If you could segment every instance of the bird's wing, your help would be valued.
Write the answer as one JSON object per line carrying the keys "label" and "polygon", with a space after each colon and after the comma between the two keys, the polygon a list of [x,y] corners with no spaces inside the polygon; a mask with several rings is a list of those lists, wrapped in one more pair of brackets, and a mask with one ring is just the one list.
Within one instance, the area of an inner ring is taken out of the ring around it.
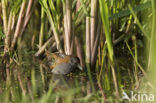
{"label": "bird's wing", "polygon": [[73,67],[69,64],[65,63],[61,63],[61,64],[55,66],[53,70],[51,71],[55,74],[67,74],[71,72],[72,68]]}

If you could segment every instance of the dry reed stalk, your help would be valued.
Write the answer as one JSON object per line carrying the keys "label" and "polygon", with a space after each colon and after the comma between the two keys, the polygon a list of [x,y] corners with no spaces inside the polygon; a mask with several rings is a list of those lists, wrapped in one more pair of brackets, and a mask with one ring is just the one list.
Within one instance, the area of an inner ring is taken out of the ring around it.
{"label": "dry reed stalk", "polygon": [[[55,40],[54,36],[50,38],[43,44],[45,45],[41,45],[43,46],[39,48],[39,49],[35,54],[35,56],[38,56],[42,54],[45,50],[48,44],[50,44],[54,42]],[[61,36],[60,40],[63,41],[63,36]]]}
{"label": "dry reed stalk", "polygon": [[91,59],[91,48],[90,35],[90,18],[88,17],[86,17],[86,62],[89,63],[90,63]]}
{"label": "dry reed stalk", "polygon": [[38,56],[42,54],[46,48],[49,43],[50,45],[50,43],[55,41],[54,37],[52,37],[48,40],[47,41],[41,48],[40,46],[39,50],[35,53],[35,56]]}
{"label": "dry reed stalk", "polygon": [[14,16],[13,16],[13,12],[10,12],[8,24],[8,29],[5,40],[5,45],[4,52],[7,52],[10,46],[11,38],[11,29],[13,17],[16,17]]}
{"label": "dry reed stalk", "polygon": [[98,6],[98,0],[91,0],[91,21],[90,25],[91,31],[91,50],[93,50],[95,39],[96,34],[95,36],[96,33],[97,21],[97,14],[98,8],[97,10]]}
{"label": "dry reed stalk", "polygon": [[72,30],[72,6],[71,8],[72,4],[72,1],[70,0],[66,0],[65,3],[65,8],[64,17],[64,21],[65,35],[65,52],[67,55],[71,55],[71,44]]}
{"label": "dry reed stalk", "polygon": [[27,1],[23,0],[21,7],[20,14],[19,12],[19,17],[17,23],[16,28],[13,39],[11,47],[12,51],[13,50],[15,45],[17,41],[18,36],[19,38],[20,30],[22,25],[22,21],[24,16],[24,11],[26,6],[26,2]]}
{"label": "dry reed stalk", "polygon": [[91,59],[91,67],[95,67],[93,66],[95,65],[98,51],[98,49],[100,41],[101,28],[102,22],[100,16],[99,19],[98,24],[96,37],[93,49],[92,48],[92,52],[91,56],[92,54]]}
{"label": "dry reed stalk", "polygon": [[75,43],[76,47],[77,55],[80,60],[80,63],[82,67],[86,66],[84,64],[84,57],[83,59],[84,55],[83,50],[82,51],[82,46],[78,37],[76,35],[75,39]]}
{"label": "dry reed stalk", "polygon": [[22,81],[23,79],[22,80],[21,75],[17,70],[17,76],[18,74],[17,78],[18,76],[18,81],[19,81],[22,92],[25,97],[26,95],[26,91],[24,87],[24,85]]}
{"label": "dry reed stalk", "polygon": [[117,99],[118,97],[119,99],[119,94],[118,85],[117,81],[116,76],[114,65],[111,64],[111,67],[113,79],[115,90]]}
{"label": "dry reed stalk", "polygon": [[102,96],[104,100],[105,101],[106,101],[106,97],[104,91],[100,82],[98,82],[98,86],[102,95]]}
{"label": "dry reed stalk", "polygon": [[[37,4],[37,0],[36,1],[34,1],[34,3],[32,2],[32,0],[29,0],[28,6],[26,11],[26,14],[24,18],[24,22],[20,32],[20,35],[22,35],[30,19],[30,18],[32,16],[32,13],[33,13],[36,4]],[[33,5],[32,4],[33,4]]]}
{"label": "dry reed stalk", "polygon": [[76,12],[77,12],[80,6],[80,0],[77,0],[76,7]]}
{"label": "dry reed stalk", "polygon": [[[34,6],[33,4],[33,0],[29,0],[26,12],[25,16],[24,18],[24,13],[26,5],[26,1],[23,1],[20,12],[18,20],[16,27],[15,33],[14,36],[11,47],[12,51],[13,50],[15,45],[17,41],[17,37],[18,39],[19,35],[22,35],[28,23],[28,21],[29,21],[31,16],[33,12],[33,10],[37,2],[38,1],[34,1]],[[23,17],[24,19],[24,23],[22,23]]]}
{"label": "dry reed stalk", "polygon": [[[13,31],[15,26],[15,22],[16,16],[14,12],[12,19],[11,31]],[[11,42],[11,41],[10,40],[10,42]]]}
{"label": "dry reed stalk", "polygon": [[7,21],[8,23],[7,18],[7,4],[6,0],[1,0],[2,5],[2,9],[3,21],[3,29],[6,36],[8,28],[8,25]]}
{"label": "dry reed stalk", "polygon": [[47,11],[47,15],[49,16],[47,16],[49,20],[49,22],[53,31],[53,32],[57,46],[58,51],[61,53],[63,53],[63,51],[59,37],[57,30],[57,29],[54,24],[54,22],[50,14],[50,11]]}
{"label": "dry reed stalk", "polygon": [[6,76],[7,84],[8,85],[10,86],[10,81],[11,83],[10,77],[11,79],[10,74],[9,62],[7,60],[6,67],[6,74],[7,78]]}
{"label": "dry reed stalk", "polygon": [[[29,0],[27,9],[26,13],[25,18],[30,14],[33,2],[33,0]],[[38,0],[36,0],[36,1],[37,1]]]}
{"label": "dry reed stalk", "polygon": [[34,97],[32,91],[31,87],[32,89],[31,83],[28,79],[27,82],[28,80],[27,85],[28,91],[32,101],[32,103],[36,103],[34,101]]}

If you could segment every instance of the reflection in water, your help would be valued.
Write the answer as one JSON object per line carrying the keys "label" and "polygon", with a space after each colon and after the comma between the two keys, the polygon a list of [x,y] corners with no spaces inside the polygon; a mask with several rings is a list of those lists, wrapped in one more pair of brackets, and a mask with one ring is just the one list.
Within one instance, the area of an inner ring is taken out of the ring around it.
{"label": "reflection in water", "polygon": [[[57,94],[62,93],[61,95],[65,95],[64,93],[70,94],[73,90],[75,94],[79,92],[79,95],[81,92],[81,96],[79,97],[84,97],[92,92],[91,89],[92,89],[89,81],[88,76],[78,71],[75,71],[74,73],[67,75],[60,75],[52,74],[49,70],[48,72],[49,67],[45,68],[40,64],[39,65],[38,61],[34,61],[31,66],[30,64],[25,66],[25,67],[15,65],[15,66],[13,65],[11,70],[15,72],[11,74],[11,80],[14,81],[10,83],[12,83],[12,88],[17,89],[14,91],[20,90],[20,92],[23,91],[25,91],[25,96],[27,92],[28,93],[32,94],[34,93],[36,97],[39,97],[46,92],[47,92],[51,89],[49,88],[52,87],[53,94],[59,95]],[[0,93],[4,93],[4,91],[2,85],[0,85]],[[18,79],[17,72],[18,72],[20,76]],[[1,80],[3,78],[0,78],[0,82]],[[0,74],[2,74],[1,72],[0,70]],[[18,80],[20,79],[21,81]]]}
{"label": "reflection in water", "polygon": [[57,82],[57,84],[56,85],[60,87],[68,87],[66,88],[70,87],[71,89],[71,87],[76,85],[77,82],[80,86],[86,85],[87,81],[89,81],[87,77],[82,76],[76,77],[72,76],[60,75],[52,74],[52,77],[51,78],[54,83]]}
{"label": "reflection in water", "polygon": [[71,82],[70,77],[64,75],[60,75],[52,74],[52,81],[57,84],[55,85],[61,87],[65,87],[69,86],[70,82],[69,84],[70,80]]}
{"label": "reflection in water", "polygon": [[62,91],[74,88],[79,88],[81,92],[85,95],[90,94],[92,92],[91,87],[89,80],[87,76],[71,76],[61,75],[51,74],[51,79],[53,83],[52,82],[52,87],[55,83],[55,90],[57,91],[64,90]]}

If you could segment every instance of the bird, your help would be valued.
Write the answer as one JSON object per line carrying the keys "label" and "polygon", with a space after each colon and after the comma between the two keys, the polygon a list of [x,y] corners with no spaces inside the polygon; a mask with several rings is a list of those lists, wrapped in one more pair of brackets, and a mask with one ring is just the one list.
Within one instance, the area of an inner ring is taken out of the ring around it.
{"label": "bird", "polygon": [[46,51],[46,55],[48,62],[48,64],[51,70],[52,69],[51,73],[52,72],[54,74],[59,74],[64,75],[68,74],[74,70],[74,69],[79,68],[81,70],[83,70],[83,68],[81,67],[79,58],[76,56],[70,55],[66,55],[62,53],[57,52],[53,53],[51,53],[48,51]]}

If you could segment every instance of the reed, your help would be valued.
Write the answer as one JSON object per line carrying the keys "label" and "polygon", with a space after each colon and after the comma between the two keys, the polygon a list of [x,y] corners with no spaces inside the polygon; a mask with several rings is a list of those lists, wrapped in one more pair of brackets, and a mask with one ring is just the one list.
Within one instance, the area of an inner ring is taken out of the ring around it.
{"label": "reed", "polygon": [[[115,1],[103,0],[30,0],[0,0],[0,83],[0,101],[3,103],[15,102],[13,103],[30,103],[28,102],[36,103],[40,102],[45,103],[53,102],[58,103],[88,103],[93,102],[97,103],[102,102],[102,103],[109,102],[127,102],[127,100],[120,99],[124,90],[128,94],[131,90],[136,92],[145,90],[155,91],[155,68],[156,67],[155,62],[156,58],[155,54],[156,50],[155,46],[156,40],[155,41],[156,27],[156,1],[154,0],[145,1],[145,0],[135,1],[117,0]],[[67,55],[76,55],[79,57],[81,66],[84,68],[84,72],[77,73],[72,73],[62,77],[56,77],[49,72],[48,64],[44,58],[45,56],[44,51],[58,51]],[[38,57],[43,60],[36,59]],[[60,80],[62,84],[60,85]]]}

